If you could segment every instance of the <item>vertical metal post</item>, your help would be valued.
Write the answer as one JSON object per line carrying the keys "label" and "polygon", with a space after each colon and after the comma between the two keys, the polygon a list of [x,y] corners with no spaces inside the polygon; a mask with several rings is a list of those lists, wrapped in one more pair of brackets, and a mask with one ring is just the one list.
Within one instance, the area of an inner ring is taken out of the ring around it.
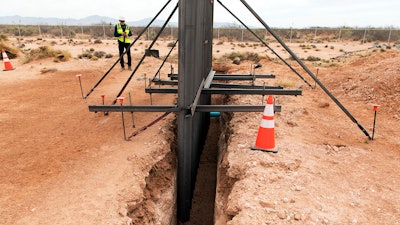
{"label": "vertical metal post", "polygon": [[372,133],[371,140],[374,140],[374,136],[376,124],[376,120],[377,112],[379,105],[375,105],[373,106],[374,112],[374,116],[373,129]]}
{"label": "vertical metal post", "polygon": [[[178,182],[177,188],[178,197],[177,201],[178,219],[182,222],[188,221],[190,217],[191,203],[200,154],[210,120],[209,113],[195,113],[192,117],[190,107],[196,96],[197,91],[202,81],[208,74],[211,69],[212,63],[213,5],[213,1],[207,0],[179,0],[179,58],[178,99],[178,107],[180,110],[178,114]],[[211,100],[211,96],[200,96],[199,104],[208,104]]]}
{"label": "vertical metal post", "polygon": [[122,121],[122,125],[124,137],[125,142],[127,140],[126,137],[125,125],[124,118],[124,113],[122,109],[124,97],[118,97],[119,103],[120,101],[121,111]]}
{"label": "vertical metal post", "polygon": [[84,99],[83,90],[81,82],[81,74],[79,74],[75,76],[78,78],[78,79],[80,86],[81,93],[82,97],[82,99]]}
{"label": "vertical metal post", "polygon": [[[131,114],[132,120],[132,127],[135,128],[134,118],[134,114],[132,110]],[[129,99],[131,107],[132,105],[132,101],[131,94],[129,91],[128,95],[129,93]]]}

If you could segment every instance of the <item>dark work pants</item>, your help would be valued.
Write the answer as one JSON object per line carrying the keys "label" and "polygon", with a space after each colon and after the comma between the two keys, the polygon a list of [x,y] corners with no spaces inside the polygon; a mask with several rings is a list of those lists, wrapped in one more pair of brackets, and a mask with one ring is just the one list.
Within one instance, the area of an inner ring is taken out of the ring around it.
{"label": "dark work pants", "polygon": [[121,67],[124,67],[124,59],[125,58],[121,57],[125,49],[126,49],[127,53],[126,52],[128,61],[127,64],[129,66],[131,66],[131,54],[130,49],[129,47],[130,43],[125,43],[118,41],[119,55],[121,59],[120,60]]}

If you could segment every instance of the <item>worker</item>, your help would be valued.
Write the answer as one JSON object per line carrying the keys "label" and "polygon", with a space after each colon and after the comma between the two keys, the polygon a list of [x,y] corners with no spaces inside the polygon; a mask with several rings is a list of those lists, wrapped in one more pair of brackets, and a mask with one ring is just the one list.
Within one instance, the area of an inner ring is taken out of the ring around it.
{"label": "worker", "polygon": [[120,56],[121,71],[125,70],[123,54],[124,50],[126,49],[127,58],[128,60],[127,64],[128,66],[128,70],[132,70],[131,67],[131,59],[130,44],[131,42],[129,37],[132,36],[132,31],[131,33],[130,28],[125,22],[125,18],[123,17],[119,17],[119,21],[120,22],[115,25],[114,34],[118,41],[119,56]]}

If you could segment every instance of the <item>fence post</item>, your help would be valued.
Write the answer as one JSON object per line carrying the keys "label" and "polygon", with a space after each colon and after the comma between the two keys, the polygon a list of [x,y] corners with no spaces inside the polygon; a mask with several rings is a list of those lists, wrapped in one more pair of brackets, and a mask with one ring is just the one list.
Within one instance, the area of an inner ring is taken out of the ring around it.
{"label": "fence post", "polygon": [[21,31],[20,26],[20,22],[19,20],[18,27],[19,37],[21,40]]}
{"label": "fence post", "polygon": [[314,40],[316,39],[317,33],[317,29],[319,28],[315,28]]}
{"label": "fence post", "polygon": [[363,43],[364,45],[366,36],[367,30],[367,29],[365,29],[363,40],[362,44]]}
{"label": "fence post", "polygon": [[62,22],[60,27],[61,33],[61,40],[63,37],[63,29],[62,24],[63,26]]}

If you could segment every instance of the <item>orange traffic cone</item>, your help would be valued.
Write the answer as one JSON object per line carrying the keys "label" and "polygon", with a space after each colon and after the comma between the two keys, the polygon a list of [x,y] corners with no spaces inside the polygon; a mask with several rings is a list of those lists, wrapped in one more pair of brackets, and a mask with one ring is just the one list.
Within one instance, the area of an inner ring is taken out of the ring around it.
{"label": "orange traffic cone", "polygon": [[13,70],[16,68],[13,68],[9,59],[5,51],[4,50],[3,48],[2,51],[2,55],[5,69],[3,71]]}
{"label": "orange traffic cone", "polygon": [[269,96],[266,102],[266,106],[263,115],[261,123],[259,127],[258,133],[255,145],[250,148],[253,150],[259,150],[263,151],[276,153],[279,151],[275,150],[274,119],[274,110],[273,97]]}

